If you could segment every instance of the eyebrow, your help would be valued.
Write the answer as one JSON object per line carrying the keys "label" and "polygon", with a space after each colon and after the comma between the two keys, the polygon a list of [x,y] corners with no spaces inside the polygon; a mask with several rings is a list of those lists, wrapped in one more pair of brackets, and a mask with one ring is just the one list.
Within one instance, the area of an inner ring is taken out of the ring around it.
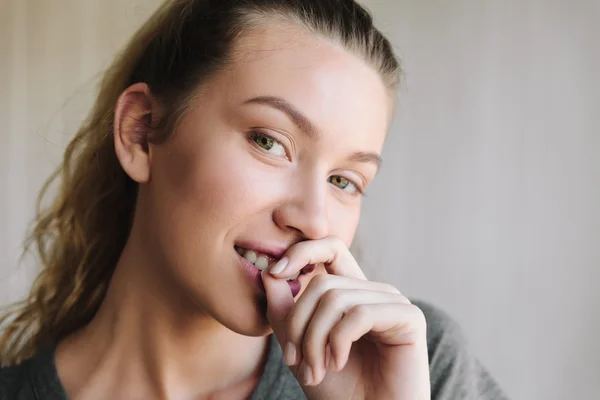
{"label": "eyebrow", "polygon": [[288,102],[281,98],[273,96],[259,96],[245,101],[244,104],[248,104],[253,103],[266,105],[276,109],[286,114],[293,122],[300,129],[310,138],[314,140],[319,140],[321,136],[320,132],[318,130],[310,120],[298,111]]}
{"label": "eyebrow", "polygon": [[383,161],[381,157],[378,154],[369,152],[354,152],[349,158],[349,160],[357,162],[366,163],[371,163],[375,165],[378,172],[380,168]]}
{"label": "eyebrow", "polygon": [[[319,140],[321,137],[321,133],[309,119],[301,113],[293,106],[282,98],[274,96],[258,96],[245,101],[244,104],[260,104],[269,106],[278,110],[286,114],[298,128],[310,138],[314,140]],[[382,163],[382,158],[376,153],[358,151],[348,157],[349,160],[357,162],[375,164],[378,171]]]}

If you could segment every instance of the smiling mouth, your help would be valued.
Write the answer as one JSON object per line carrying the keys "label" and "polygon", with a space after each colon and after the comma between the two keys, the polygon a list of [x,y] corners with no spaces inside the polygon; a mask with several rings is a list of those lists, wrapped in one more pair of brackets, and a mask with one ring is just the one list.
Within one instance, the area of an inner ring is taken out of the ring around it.
{"label": "smiling mouth", "polygon": [[[263,271],[268,269],[272,265],[276,263],[280,259],[276,259],[271,256],[267,254],[256,251],[251,249],[247,249],[236,244],[234,247],[237,253],[255,266],[258,270]],[[285,280],[291,281],[296,279],[302,273],[299,270],[295,275]]]}

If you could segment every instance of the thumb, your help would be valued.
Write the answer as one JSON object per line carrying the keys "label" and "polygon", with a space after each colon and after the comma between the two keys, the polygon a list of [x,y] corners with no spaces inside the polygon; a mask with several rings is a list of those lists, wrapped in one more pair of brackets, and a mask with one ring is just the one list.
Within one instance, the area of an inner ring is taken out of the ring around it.
{"label": "thumb", "polygon": [[263,271],[262,276],[263,284],[265,289],[267,302],[267,318],[280,345],[284,346],[286,342],[286,320],[295,303],[289,286],[286,280],[273,277],[268,271]]}

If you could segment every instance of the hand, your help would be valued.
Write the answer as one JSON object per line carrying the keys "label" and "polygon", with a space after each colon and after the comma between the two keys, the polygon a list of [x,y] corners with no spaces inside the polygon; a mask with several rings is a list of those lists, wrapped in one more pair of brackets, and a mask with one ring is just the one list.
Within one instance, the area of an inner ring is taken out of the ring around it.
{"label": "hand", "polygon": [[[341,240],[332,237],[319,240],[301,242],[289,248],[285,257],[262,274],[267,298],[267,317],[284,352],[284,358],[301,385],[308,398],[312,400],[337,399],[415,400],[430,399],[429,371],[426,338],[426,323],[422,312],[395,288],[386,284],[368,281],[347,248]],[[327,273],[316,275],[295,303],[285,278],[291,277],[308,264],[323,264]],[[277,268],[287,263],[285,268],[276,274]]]}

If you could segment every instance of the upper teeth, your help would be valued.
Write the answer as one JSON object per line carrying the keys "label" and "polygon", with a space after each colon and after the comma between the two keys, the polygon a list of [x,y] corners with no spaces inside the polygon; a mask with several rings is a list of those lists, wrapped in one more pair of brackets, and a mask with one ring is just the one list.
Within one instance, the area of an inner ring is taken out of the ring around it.
{"label": "upper teeth", "polygon": [[[253,263],[256,268],[262,271],[267,270],[269,266],[269,260],[266,256],[260,255],[256,252],[252,250],[245,249],[239,246],[234,247],[238,253],[243,257],[252,263]],[[289,280],[293,280],[299,276],[300,272],[299,270],[293,277],[286,279]]]}
{"label": "upper teeth", "polygon": [[269,266],[269,262],[266,258],[261,256],[262,257],[258,257],[254,263],[254,264],[258,269],[262,271],[267,269]]}

